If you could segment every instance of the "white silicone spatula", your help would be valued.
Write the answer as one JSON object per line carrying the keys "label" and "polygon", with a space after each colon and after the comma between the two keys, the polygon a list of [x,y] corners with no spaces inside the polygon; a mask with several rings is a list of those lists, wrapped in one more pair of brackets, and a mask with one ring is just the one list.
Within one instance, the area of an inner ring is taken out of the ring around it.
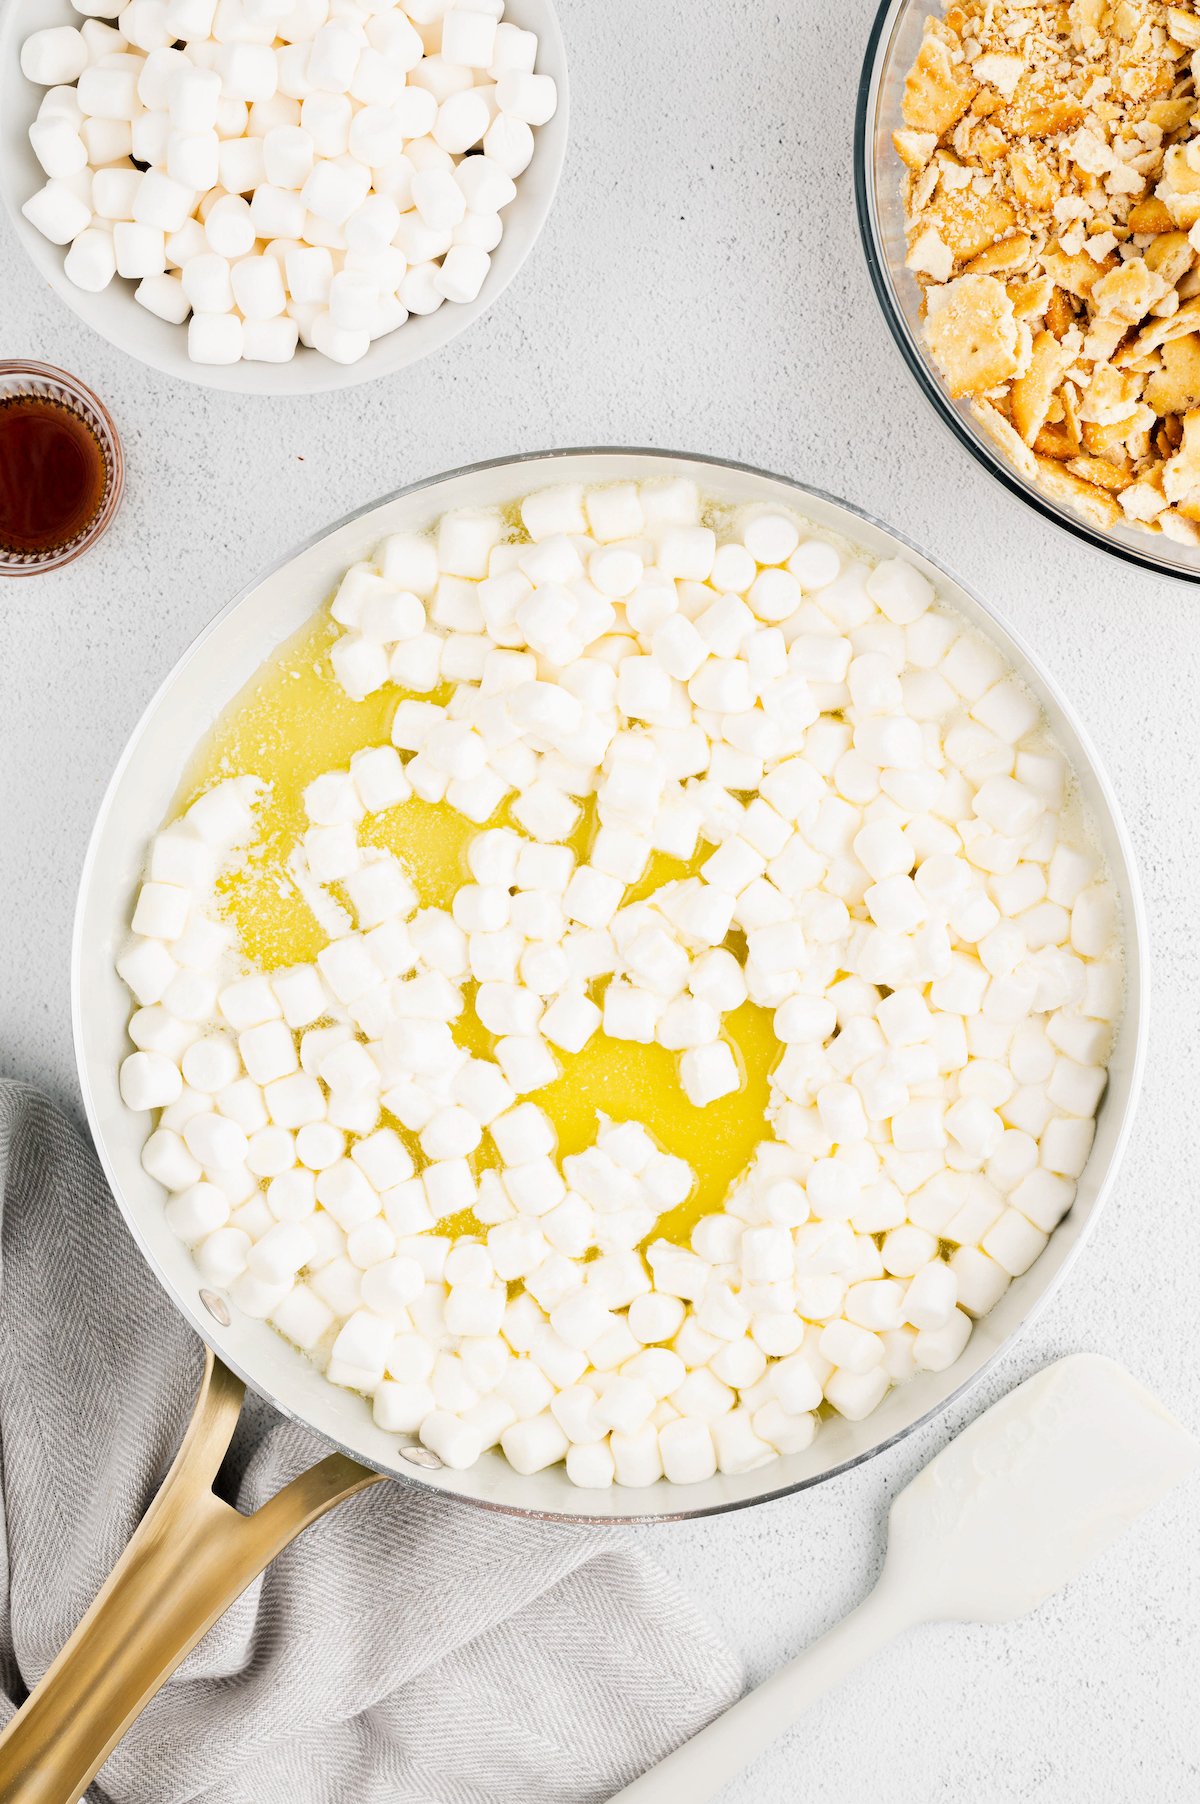
{"label": "white silicone spatula", "polygon": [[823,1694],[900,1632],[921,1622],[944,1620],[998,1622],[1024,1615],[1065,1584],[1200,1461],[1200,1445],[1118,1364],[1095,1355],[1064,1358],[1027,1381],[982,1415],[930,1463],[897,1498],[890,1511],[888,1552],[882,1576],[870,1596],[835,1628],[612,1800],[612,1804],[703,1804]]}

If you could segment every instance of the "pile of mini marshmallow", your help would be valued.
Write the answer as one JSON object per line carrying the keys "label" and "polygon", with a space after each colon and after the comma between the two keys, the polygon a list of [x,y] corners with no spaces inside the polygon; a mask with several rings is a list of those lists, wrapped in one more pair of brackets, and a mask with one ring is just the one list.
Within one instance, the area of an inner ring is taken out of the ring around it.
{"label": "pile of mini marshmallow", "polygon": [[[1070,797],[1071,777],[1032,700],[991,643],[936,606],[927,580],[902,561],[870,563],[774,509],[708,509],[690,480],[538,491],[521,503],[522,538],[491,508],[447,513],[429,533],[392,536],[340,583],[332,666],[351,697],[398,686],[390,744],[369,747],[311,784],[289,875],[330,937],[313,964],[246,974],[214,905],[213,880],[253,838],[261,786],[250,776],[221,782],[156,838],[120,970],[138,1002],[121,1088],[131,1108],[163,1110],[143,1157],[206,1281],[313,1355],[333,1382],[366,1393],[382,1429],[417,1436],[449,1467],[466,1467],[493,1445],[523,1474],[564,1459],[572,1481],[595,1488],[741,1472],[809,1445],[822,1399],[858,1421],[916,1369],[944,1370],[1071,1205],[1089,1150],[1123,984],[1113,898]],[[691,1193],[695,1174],[635,1123],[600,1121],[595,1146],[564,1159],[537,1093],[595,1033],[676,1050],[683,1089],[702,1108],[742,1082],[722,1018],[748,999],[771,1011],[781,1052],[770,1079],[770,1133],[718,1212],[701,1218],[687,1248],[655,1235],[656,1219]],[[447,804],[479,826],[451,909],[423,907],[402,864],[370,839],[371,818],[411,800]],[[695,873],[627,902],[657,852],[689,863]],[[471,1056],[454,1031],[469,1007],[495,1038],[494,1057]],[[481,1231],[452,1239],[437,1224],[466,1209]],[[586,860],[571,849],[585,803],[595,810]]]}
{"label": "pile of mini marshmallow", "polygon": [[344,365],[364,357],[372,341],[449,300],[465,304],[478,297],[502,234],[501,217],[534,153],[533,130],[553,117],[557,101],[554,79],[535,72],[538,37],[502,19],[503,0],[260,0],[72,0],[85,23],[37,30],[24,42],[20,64],[28,80],[48,87],[28,136],[48,180],[21,208],[27,219],[53,243],[67,246],[65,273],[80,289],[99,293],[117,275],[137,281],[135,300],[169,324],[188,324],[188,356],[197,363],[287,362],[301,343]]}

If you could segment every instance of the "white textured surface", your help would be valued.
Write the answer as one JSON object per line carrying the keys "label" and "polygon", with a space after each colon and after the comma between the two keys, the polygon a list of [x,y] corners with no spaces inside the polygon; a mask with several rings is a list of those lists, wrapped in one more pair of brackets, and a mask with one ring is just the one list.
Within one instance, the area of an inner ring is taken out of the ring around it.
{"label": "white textured surface", "polygon": [[[1200,592],[1130,571],[1080,547],[1022,510],[951,444],[910,387],[870,294],[853,223],[850,154],[852,112],[868,4],[730,7],[721,0],[623,0],[606,6],[559,0],[572,71],[572,143],[560,198],[535,255],[493,311],[448,351],[390,381],[343,395],[274,403],[178,386],[108,349],[45,291],[4,229],[0,357],[36,355],[74,370],[112,405],[128,458],[127,501],[101,548],[61,574],[4,585],[0,648],[0,824],[8,937],[0,994],[0,1064],[77,1110],[69,1027],[68,952],[73,896],[90,822],[115,758],[148,696],[205,621],[249,576],[324,523],[411,479],[484,457],[562,445],[624,442],[739,458],[828,488],[910,534],[1000,606],[1063,683],[1108,763],[1140,856],[1153,939],[1152,1037],[1145,1092],[1129,1156],[1103,1220],[1060,1295],[979,1398],[994,1396],[1053,1356],[1081,1348],[1113,1353],[1196,1426],[1196,1306],[1200,1277],[1195,1191],[1199,973],[1195,949]],[[1200,1491],[1193,1481],[1038,1616],[1005,1628],[933,1627],[879,1657],[726,1793],[726,1804],[933,1804],[965,1796],[1014,1804],[1182,1804],[1200,1791],[1194,1683],[1200,1657]],[[948,1422],[817,1491],[747,1513],[644,1532],[658,1557],[696,1591],[760,1677],[856,1602],[878,1563],[887,1500],[947,1436]]]}

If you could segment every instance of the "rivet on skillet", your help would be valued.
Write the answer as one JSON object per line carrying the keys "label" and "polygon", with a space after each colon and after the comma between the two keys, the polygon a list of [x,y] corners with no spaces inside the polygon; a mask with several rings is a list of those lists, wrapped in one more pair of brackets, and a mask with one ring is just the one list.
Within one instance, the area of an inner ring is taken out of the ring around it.
{"label": "rivet on skillet", "polygon": [[210,1315],[221,1325],[227,1327],[231,1325],[231,1316],[229,1308],[224,1299],[214,1292],[208,1289],[202,1289],[199,1293],[200,1300]]}
{"label": "rivet on skillet", "polygon": [[414,1465],[426,1469],[440,1469],[442,1465],[440,1458],[430,1450],[419,1445],[399,1449],[400,1457]]}

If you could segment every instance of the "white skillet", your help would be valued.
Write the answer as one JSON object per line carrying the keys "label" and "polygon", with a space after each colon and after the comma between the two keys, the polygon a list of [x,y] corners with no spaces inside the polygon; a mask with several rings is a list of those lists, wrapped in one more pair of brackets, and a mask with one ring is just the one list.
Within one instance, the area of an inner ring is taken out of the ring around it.
{"label": "white skillet", "polygon": [[[507,1511],[605,1521],[694,1516],[749,1505],[819,1481],[889,1446],[968,1387],[1043,1305],[1094,1224],[1127,1136],[1142,1067],[1146,1018],[1146,934],[1131,850],[1112,789],[1082,729],[1052,681],[1017,638],[957,580],[874,520],[814,490],[742,466],[654,451],[589,450],[550,453],[477,465],[406,489],[338,523],[259,578],[219,614],[172,671],[131,736],[100,809],[82,875],[74,941],[73,996],[76,1051],[85,1106],[102,1163],[134,1239],[175,1302],[223,1362],[282,1410],[366,1464]],[[1073,1208],[1035,1264],[976,1328],[963,1357],[947,1372],[922,1374],[893,1391],[865,1422],[826,1421],[811,1448],[742,1476],[716,1476],[699,1484],[588,1492],[571,1485],[561,1467],[522,1478],[495,1452],[464,1473],[439,1469],[434,1455],[376,1427],[365,1400],[331,1385],[266,1323],[237,1316],[225,1300],[206,1292],[187,1250],[172,1234],[163,1215],[164,1192],[141,1169],[140,1153],[150,1122],[124,1108],[117,1089],[117,1069],[127,1050],[128,996],[112,965],[125,934],[149,839],[161,823],[192,751],[260,664],[325,601],[345,568],[392,531],[424,527],[449,507],[507,503],[540,486],[571,481],[590,483],[661,476],[673,471],[693,476],[704,491],[736,503],[769,501],[792,509],[876,556],[907,555],[930,576],[943,598],[992,639],[1041,699],[1057,739],[1077,771],[1083,801],[1108,862],[1123,918],[1129,992],[1091,1155]]]}

